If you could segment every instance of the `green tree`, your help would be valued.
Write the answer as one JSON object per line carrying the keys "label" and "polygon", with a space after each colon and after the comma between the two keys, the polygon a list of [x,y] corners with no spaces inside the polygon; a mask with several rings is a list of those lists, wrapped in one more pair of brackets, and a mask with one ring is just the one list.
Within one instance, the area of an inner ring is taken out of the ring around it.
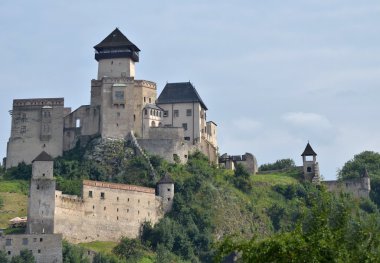
{"label": "green tree", "polygon": [[143,252],[144,248],[139,239],[130,239],[125,237],[123,238],[122,238],[118,245],[113,249],[113,253],[127,261],[133,260],[137,260],[139,258],[143,255],[142,250]]}
{"label": "green tree", "polygon": [[346,178],[353,178],[360,177],[366,168],[371,178],[380,178],[380,154],[376,152],[370,151],[365,151],[361,153],[356,155],[355,155],[353,159],[346,162],[343,166],[338,172],[338,176],[343,179]]}
{"label": "green tree", "polygon": [[63,257],[63,263],[90,263],[89,260],[86,255],[83,248],[70,244],[66,241],[63,241],[63,251],[62,249]]}
{"label": "green tree", "polygon": [[294,160],[290,159],[282,159],[278,160],[274,163],[272,163],[264,164],[259,167],[259,171],[263,171],[278,170],[291,168],[295,167],[295,163]]}
{"label": "green tree", "polygon": [[36,261],[31,251],[27,250],[22,250],[21,252],[20,250],[20,255],[12,257],[11,263],[35,263]]}
{"label": "green tree", "polygon": [[5,263],[9,263],[8,257],[7,256],[5,252],[0,250],[0,262]]}

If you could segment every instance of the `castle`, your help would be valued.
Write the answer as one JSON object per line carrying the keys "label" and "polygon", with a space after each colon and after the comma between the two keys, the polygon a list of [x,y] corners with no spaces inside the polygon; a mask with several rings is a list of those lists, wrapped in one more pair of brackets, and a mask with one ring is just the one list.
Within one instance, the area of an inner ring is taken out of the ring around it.
{"label": "castle", "polygon": [[211,162],[217,163],[217,125],[212,121],[207,121],[207,107],[191,82],[167,83],[158,98],[156,83],[149,81],[135,79],[135,63],[139,62],[139,55],[140,49],[127,38],[120,30],[117,28],[95,47],[95,59],[98,63],[98,70],[97,79],[91,80],[91,100],[90,105],[83,105],[73,111],[69,108],[64,106],[64,98],[17,99],[13,101],[11,134],[7,146],[7,155],[5,159],[6,169],[15,166],[22,162],[28,164],[42,151],[47,152],[54,158],[73,148],[79,143],[83,145],[93,137],[125,139],[129,135],[135,136],[139,146],[150,153],[159,155],[169,161],[186,162],[189,153],[199,150],[207,156]]}

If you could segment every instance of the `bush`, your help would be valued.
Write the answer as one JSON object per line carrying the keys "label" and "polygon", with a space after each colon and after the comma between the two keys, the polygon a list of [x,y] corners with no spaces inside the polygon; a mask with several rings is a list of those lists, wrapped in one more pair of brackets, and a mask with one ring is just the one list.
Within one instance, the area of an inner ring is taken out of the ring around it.
{"label": "bush", "polygon": [[290,159],[282,159],[278,160],[274,163],[272,163],[264,164],[259,167],[259,171],[267,171],[276,170],[287,169],[295,167],[295,163],[294,160]]}

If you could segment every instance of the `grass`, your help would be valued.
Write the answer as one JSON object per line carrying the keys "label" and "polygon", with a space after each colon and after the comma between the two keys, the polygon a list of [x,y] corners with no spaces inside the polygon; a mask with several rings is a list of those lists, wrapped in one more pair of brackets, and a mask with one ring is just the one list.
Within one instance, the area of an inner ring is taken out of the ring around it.
{"label": "grass", "polygon": [[100,252],[106,254],[112,254],[112,251],[114,247],[118,244],[117,242],[105,241],[93,241],[95,242],[83,243],[78,244],[84,248],[97,252]]}
{"label": "grass", "polygon": [[0,192],[5,193],[20,193],[26,195],[28,194],[29,188],[29,182],[25,180],[0,180]]}
{"label": "grass", "polygon": [[9,220],[15,217],[21,217],[27,215],[28,191],[29,186],[28,181],[24,180],[0,180],[0,197],[3,201],[3,205],[0,209],[0,228],[7,228],[9,224]]}
{"label": "grass", "polygon": [[283,172],[267,174],[258,174],[253,176],[253,180],[255,184],[265,184],[269,186],[280,185],[296,184],[300,182],[297,178],[301,177],[300,176],[297,172],[298,171],[291,171],[289,172]]}

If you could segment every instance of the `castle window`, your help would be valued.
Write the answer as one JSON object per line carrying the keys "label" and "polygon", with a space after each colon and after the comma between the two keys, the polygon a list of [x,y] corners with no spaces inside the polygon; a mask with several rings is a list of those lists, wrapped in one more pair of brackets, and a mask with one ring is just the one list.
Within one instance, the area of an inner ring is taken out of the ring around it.
{"label": "castle window", "polygon": [[312,171],[311,167],[307,167],[307,172],[311,172]]}
{"label": "castle window", "polygon": [[140,199],[138,199],[138,203],[140,203]]}
{"label": "castle window", "polygon": [[136,117],[135,114],[133,115],[134,121],[136,121]]}
{"label": "castle window", "polygon": [[187,124],[188,123],[182,123],[182,126],[186,132],[187,128],[188,130]]}
{"label": "castle window", "polygon": [[119,220],[119,217],[117,215],[117,220]]}
{"label": "castle window", "polygon": [[103,192],[101,192],[100,198],[103,199],[105,199],[105,193]]}
{"label": "castle window", "polygon": [[76,128],[79,128],[80,126],[80,119],[76,119]]}
{"label": "castle window", "polygon": [[184,155],[184,158],[188,158],[188,156],[186,155]]}
{"label": "castle window", "polygon": [[11,251],[8,251],[7,254],[10,255],[11,255]]}
{"label": "castle window", "polygon": [[152,127],[156,127],[154,126],[156,125],[154,121],[152,121],[151,124]]}
{"label": "castle window", "polygon": [[26,126],[21,126],[20,131],[21,135],[22,134],[26,132]]}
{"label": "castle window", "polygon": [[28,245],[28,238],[23,238],[22,243],[24,245]]}
{"label": "castle window", "polygon": [[119,209],[117,207],[117,212],[119,212]]}
{"label": "castle window", "polygon": [[192,110],[191,109],[187,109],[186,112],[186,116],[192,116]]}
{"label": "castle window", "polygon": [[11,246],[12,244],[12,239],[6,239],[6,246]]}
{"label": "castle window", "polygon": [[40,238],[40,242],[43,242],[43,238]]}
{"label": "castle window", "polygon": [[88,192],[88,197],[92,198],[93,196],[93,192],[91,191]]}
{"label": "castle window", "polygon": [[163,113],[163,117],[168,117],[168,111],[164,111]]}
{"label": "castle window", "polygon": [[148,113],[147,109],[145,109],[144,112],[145,115],[149,114]]}
{"label": "castle window", "polygon": [[120,112],[117,112],[117,117],[120,117]]}
{"label": "castle window", "polygon": [[146,102],[146,97],[144,97],[144,102]]}
{"label": "castle window", "polygon": [[149,103],[151,103],[151,98],[149,98]]}
{"label": "castle window", "polygon": [[184,140],[189,141],[190,141],[190,137],[184,137]]}
{"label": "castle window", "polygon": [[44,178],[45,174],[45,173],[42,174]]}
{"label": "castle window", "polygon": [[104,212],[106,209],[106,207],[104,207]]}
{"label": "castle window", "polygon": [[117,201],[119,201],[119,197],[117,197]]}
{"label": "castle window", "polygon": [[127,209],[127,214],[129,211],[129,209]]}
{"label": "castle window", "polygon": [[139,209],[138,211],[138,215],[140,213]]}
{"label": "castle window", "polygon": [[116,99],[119,100],[123,100],[124,98],[124,91],[115,91],[115,93],[114,94]]}
{"label": "castle window", "polygon": [[95,209],[95,206],[93,204],[93,209]]}
{"label": "castle window", "polygon": [[38,249],[38,253],[40,254],[41,253],[41,249]]}
{"label": "castle window", "polygon": [[172,198],[167,198],[168,201],[172,200],[170,199]]}
{"label": "castle window", "polygon": [[172,190],[169,188],[167,188],[167,191],[170,192]]}
{"label": "castle window", "polygon": [[161,127],[162,127],[162,123],[160,121],[158,126]]}
{"label": "castle window", "polygon": [[37,190],[41,189],[40,188],[38,184],[37,186]]}
{"label": "castle window", "polygon": [[125,107],[125,105],[124,104],[120,104],[120,107],[124,109]]}
{"label": "castle window", "polygon": [[179,117],[179,110],[174,110],[173,113],[174,117]]}

